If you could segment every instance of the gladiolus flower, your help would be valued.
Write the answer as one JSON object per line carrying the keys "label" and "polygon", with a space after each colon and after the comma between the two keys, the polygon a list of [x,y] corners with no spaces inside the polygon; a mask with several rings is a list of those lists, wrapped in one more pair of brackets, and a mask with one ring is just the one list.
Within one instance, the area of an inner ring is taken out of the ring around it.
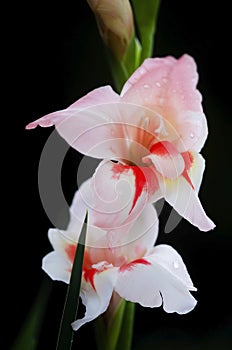
{"label": "gladiolus flower", "polygon": [[[163,197],[183,217],[203,231],[207,231],[215,227],[214,223],[207,216],[198,197],[198,193],[202,180],[205,164],[203,157],[199,153],[203,146],[208,134],[206,118],[202,106],[202,97],[196,87],[198,80],[198,76],[194,59],[187,54],[178,59],[170,56],[163,58],[149,58],[136,70],[125,84],[119,96],[108,86],[97,88],[83,97],[67,108],[47,115],[27,125],[27,129],[32,129],[38,125],[45,127],[54,125],[61,136],[73,147],[80,152],[89,156],[106,160],[101,163],[95,176],[95,189],[105,200],[105,206],[110,202],[120,181],[127,179],[132,189],[129,200],[125,193],[124,198],[128,216],[143,209],[147,203],[154,202]],[[126,212],[119,207],[118,215]]]}
{"label": "gladiolus flower", "polygon": [[[106,311],[112,299],[113,294],[117,293],[120,297],[146,307],[158,307],[162,305],[165,311],[169,313],[176,312],[182,315],[189,312],[196,306],[196,301],[189,291],[196,291],[182,259],[175,249],[168,245],[162,244],[154,247],[158,232],[158,220],[156,211],[152,205],[148,204],[126,234],[131,237],[130,243],[125,243],[123,239],[119,242],[117,229],[110,232],[111,243],[107,231],[98,227],[93,226],[88,223],[87,228],[86,244],[83,265],[80,295],[86,310],[84,317],[73,322],[72,326],[75,331],[85,323],[93,320]],[[74,258],[78,240],[84,220],[86,209],[82,199],[81,192],[77,191],[70,209],[70,220],[67,230],[50,229],[48,235],[54,250],[43,258],[42,268],[52,279],[69,283]],[[115,244],[112,248],[112,239],[115,239]],[[91,213],[87,216],[91,218]]]}

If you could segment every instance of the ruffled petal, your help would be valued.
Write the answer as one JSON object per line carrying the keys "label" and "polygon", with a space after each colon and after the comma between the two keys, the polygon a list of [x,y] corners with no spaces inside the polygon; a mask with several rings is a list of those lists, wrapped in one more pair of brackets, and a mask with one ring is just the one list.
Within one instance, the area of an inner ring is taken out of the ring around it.
{"label": "ruffled petal", "polygon": [[45,256],[42,261],[42,269],[49,275],[51,279],[64,282],[68,284],[70,279],[71,272],[72,266],[71,262],[62,254],[56,251],[53,251]]}
{"label": "ruffled petal", "polygon": [[72,328],[77,331],[82,325],[95,319],[100,315],[105,312],[109,305],[110,301],[113,291],[115,282],[117,275],[117,269],[111,268],[109,269],[95,274],[94,279],[94,288],[90,282],[87,282],[83,279],[81,287],[80,295],[83,303],[86,308],[85,316],[81,319],[77,320],[72,323]]}
{"label": "ruffled petal", "polygon": [[192,282],[188,274],[185,266],[180,256],[171,246],[161,245],[154,248],[152,254],[141,259],[136,260],[120,268],[119,276],[116,283],[115,290],[121,297],[132,302],[137,302],[146,307],[158,307],[163,303],[164,310],[167,312],[175,312],[182,314],[189,312],[195,307],[196,301],[189,291],[192,290],[196,290],[193,286]]}

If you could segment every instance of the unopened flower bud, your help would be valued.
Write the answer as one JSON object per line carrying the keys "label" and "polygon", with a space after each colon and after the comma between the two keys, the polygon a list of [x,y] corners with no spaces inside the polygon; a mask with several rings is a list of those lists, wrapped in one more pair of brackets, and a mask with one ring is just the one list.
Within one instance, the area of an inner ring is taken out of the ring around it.
{"label": "unopened flower bud", "polygon": [[115,1],[109,0],[87,0],[88,3],[95,15],[99,30],[100,34],[102,37],[105,43],[110,49],[113,53],[117,59],[121,60],[125,54],[128,47],[132,38],[134,31],[134,26],[132,9],[129,0],[119,0]]}

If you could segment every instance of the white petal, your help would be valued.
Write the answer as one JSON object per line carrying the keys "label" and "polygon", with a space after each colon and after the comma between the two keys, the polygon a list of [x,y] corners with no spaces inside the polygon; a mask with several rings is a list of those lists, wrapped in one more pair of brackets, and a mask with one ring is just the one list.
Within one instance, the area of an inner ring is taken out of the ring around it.
{"label": "white petal", "polygon": [[[116,283],[115,290],[120,296],[126,300],[133,302],[138,303],[143,306],[148,307],[158,307],[162,305],[162,300],[159,289],[157,286],[158,281],[156,281],[156,274],[152,267],[148,262],[148,265],[141,263],[135,263],[133,266],[129,265],[127,269],[122,269],[120,273]],[[146,257],[143,261],[147,261]],[[157,279],[159,276],[157,273]]]}
{"label": "white petal", "polygon": [[144,255],[140,255],[148,251],[153,247],[158,235],[158,226],[159,222],[156,210],[152,204],[148,204],[130,229],[128,233],[123,237],[122,241],[121,254],[127,256],[131,260],[135,259]]}
{"label": "white petal", "polygon": [[195,191],[198,193],[200,188],[205,168],[205,161],[201,154],[195,152],[191,152],[191,154],[193,157],[193,162],[188,172],[190,178],[194,186]]}
{"label": "white petal", "polygon": [[83,189],[90,186],[89,182],[91,180],[87,180],[81,185],[79,190],[77,191],[76,192],[73,198],[72,203],[70,207],[70,219],[69,224],[67,230],[75,234],[72,238],[76,240],[77,241],[85,218],[86,212],[87,209],[85,204],[83,201],[82,192],[85,190]]}
{"label": "white petal", "polygon": [[71,238],[70,240],[68,231],[51,228],[53,229],[49,229],[48,233],[48,237],[51,244],[55,251],[59,253],[59,254],[63,254],[65,257],[65,250],[68,245],[72,244],[76,244],[76,240],[75,243]]}
{"label": "white petal", "polygon": [[[130,228],[129,229],[125,228],[113,230],[104,234],[99,233],[95,229],[95,244],[92,245],[93,249],[89,249],[89,252],[93,261],[105,260],[111,262],[115,266],[120,266],[127,261],[129,261],[143,257],[146,252],[151,250],[157,238],[158,232],[158,219],[156,211],[153,205],[149,204]],[[95,228],[91,227],[90,231]],[[92,237],[93,242],[94,237]]]}
{"label": "white petal", "polygon": [[71,268],[72,268],[71,264],[67,258],[66,259],[64,255],[57,252],[51,252],[44,257],[42,261],[42,268],[53,280],[62,281],[68,284],[70,279]]}
{"label": "white petal", "polygon": [[121,269],[115,288],[116,292],[122,297],[130,301],[139,303],[143,306],[150,307],[157,307],[161,305],[163,299],[163,307],[166,312],[176,312],[180,314],[186,313],[192,310],[196,306],[196,301],[189,291],[190,290],[195,290],[192,283],[185,266],[180,256],[171,246],[161,245],[154,248],[152,254],[142,259],[148,264],[137,262],[128,264],[128,269],[126,266]]}
{"label": "white petal", "polygon": [[168,178],[176,178],[180,175],[181,175],[184,169],[185,164],[183,159],[181,155],[171,143],[167,141],[161,141],[163,142],[158,142],[153,145],[150,150],[151,154],[143,158],[143,161],[150,159],[159,173]]}
{"label": "white petal", "polygon": [[77,320],[72,323],[73,330],[78,330],[82,325],[95,319],[100,315],[105,312],[108,307],[112,295],[116,277],[117,275],[117,269],[112,268],[107,270],[100,272],[95,275],[94,281],[94,285],[96,290],[94,290],[91,284],[83,280],[80,294],[82,301],[86,308],[85,316],[81,319]]}
{"label": "white petal", "polygon": [[164,197],[167,202],[183,217],[202,231],[207,231],[213,229],[215,225],[212,220],[208,217],[203,208],[199,199],[196,191],[192,189],[191,185],[189,184],[183,176],[181,176],[174,180],[165,180],[164,185]]}

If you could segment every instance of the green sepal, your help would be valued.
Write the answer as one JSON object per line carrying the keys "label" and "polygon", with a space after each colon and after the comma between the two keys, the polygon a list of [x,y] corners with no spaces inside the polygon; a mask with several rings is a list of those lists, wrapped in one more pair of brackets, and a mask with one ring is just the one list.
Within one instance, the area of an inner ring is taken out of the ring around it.
{"label": "green sepal", "polygon": [[152,57],[153,55],[154,37],[157,25],[157,21],[160,4],[160,0],[131,0],[135,20],[139,38],[142,46],[142,49],[140,63],[142,63],[146,57],[147,58]]}
{"label": "green sepal", "polygon": [[113,80],[115,89],[118,93],[120,93],[124,84],[129,78],[133,72],[137,69],[140,63],[141,53],[141,46],[139,40],[134,36],[131,41],[125,54],[123,58],[119,61],[113,54],[109,49],[107,49],[108,53],[108,59],[110,66]]}

